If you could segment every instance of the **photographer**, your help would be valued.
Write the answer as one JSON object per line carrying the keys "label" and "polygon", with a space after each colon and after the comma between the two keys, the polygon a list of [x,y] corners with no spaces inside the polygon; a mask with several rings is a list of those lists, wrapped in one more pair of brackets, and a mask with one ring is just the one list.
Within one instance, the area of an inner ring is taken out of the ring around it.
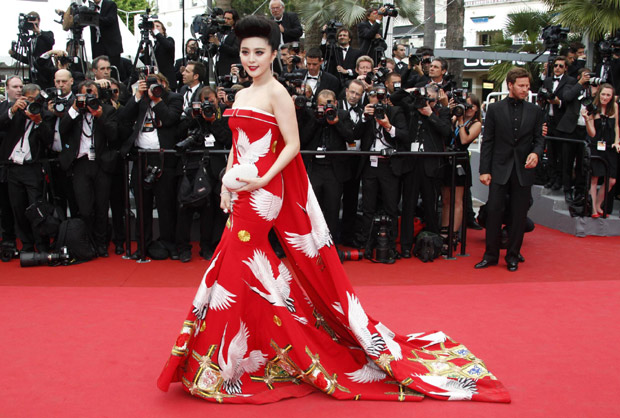
{"label": "photographer", "polygon": [[363,55],[357,59],[356,64],[356,71],[355,69],[357,75],[356,79],[361,82],[364,87],[364,92],[361,99],[360,98],[360,102],[364,107],[368,102],[368,97],[367,93],[372,90],[373,84],[368,82],[367,81],[369,73],[371,78],[373,74],[374,61],[369,56]]}
{"label": "photographer", "polygon": [[[399,193],[399,177],[402,173],[403,167],[403,159],[389,156],[397,150],[407,150],[410,142],[406,120],[400,109],[387,104],[385,87],[381,85],[375,85],[369,93],[369,104],[365,106],[363,118],[364,124],[361,145],[361,151],[382,151],[382,156],[362,156],[358,171],[362,179],[363,236],[358,239],[358,245],[363,244],[368,241],[372,223],[375,215],[382,209],[391,220],[390,230],[389,245],[391,252],[388,262],[393,263],[397,256],[395,248],[395,241],[398,229],[397,225]],[[382,208],[378,207],[381,201]]]}
{"label": "photographer", "polygon": [[[70,56],[67,51],[59,50],[50,50],[41,55],[36,61],[36,65],[38,69],[39,78],[45,81],[41,84],[45,88],[54,86],[54,76],[57,71],[62,69],[70,71],[72,77],[76,84],[75,89],[79,83],[85,79],[85,75],[81,71],[81,62],[79,58]],[[68,49],[70,49],[70,44],[68,44]]]}
{"label": "photographer", "polygon": [[[421,195],[424,209],[424,220],[426,224],[426,229],[435,233],[439,233],[437,206],[437,192],[439,181],[442,177],[442,167],[443,159],[439,157],[431,157],[417,158],[406,159],[404,163],[402,182],[403,199],[401,225],[401,249],[403,258],[410,258],[412,246],[414,242],[414,217],[419,195]],[[410,151],[425,152],[440,152],[444,150],[444,144],[451,133],[450,113],[449,109],[438,104],[439,88],[434,84],[430,84],[423,88],[415,88],[397,91],[390,97],[394,104],[402,107],[409,116],[409,130],[413,141],[410,146]]]}
{"label": "photographer", "polygon": [[[0,165],[0,226],[2,230],[2,245],[14,249],[16,244],[15,221],[12,210],[9,196],[7,175],[8,167]],[[0,114],[6,114],[10,108],[22,95],[23,83],[20,77],[15,75],[7,78],[5,86],[5,92],[7,96],[6,100],[0,103]],[[6,132],[3,128],[0,132],[0,148],[6,136]]]}
{"label": "photographer", "polygon": [[38,13],[34,11],[23,17],[23,24],[20,20],[20,25],[19,29],[22,39],[27,39],[28,44],[25,50],[16,51],[13,47],[8,54],[13,58],[24,64],[29,65],[35,65],[30,69],[33,82],[39,82],[38,67],[36,64],[36,60],[47,51],[51,50],[55,43],[54,34],[50,31],[42,31],[40,28],[40,17]]}
{"label": "photographer", "polygon": [[112,106],[102,103],[98,98],[98,88],[95,82],[88,80],[78,85],[78,95],[69,109],[60,120],[59,129],[63,147],[59,157],[60,165],[65,171],[69,170],[72,177],[74,193],[80,216],[84,221],[94,241],[98,257],[108,257],[107,244],[108,213],[111,175],[116,165],[117,154],[112,150],[118,138],[116,111]]}
{"label": "photographer", "polygon": [[[121,148],[121,155],[127,155],[132,148],[147,150],[172,150],[177,142],[177,130],[183,108],[183,96],[170,91],[167,80],[162,74],[141,75],[136,93],[127,103],[121,113],[121,120],[134,123],[133,132]],[[138,164],[133,164],[132,177],[132,186],[136,194],[138,186],[142,188],[144,207],[143,220],[145,234],[144,238],[148,248],[153,238],[152,228],[153,214],[153,199],[156,203],[159,217],[160,243],[165,247],[170,255],[176,258],[175,236],[176,214],[176,168],[178,161],[177,157],[171,154],[148,153],[145,157],[143,184],[136,184]],[[194,65],[189,64],[186,71]]]}
{"label": "photographer", "polygon": [[[162,22],[158,20],[154,20],[152,23],[154,28],[150,31],[152,37],[155,39],[154,46],[154,53],[159,73],[163,74],[169,81],[171,90],[175,91],[177,88],[177,83],[174,68],[175,40],[171,37],[167,36],[165,27]],[[146,58],[141,55],[141,61],[145,62]]]}
{"label": "photographer", "polygon": [[385,12],[385,6],[378,9],[375,7],[371,7],[366,10],[365,16],[365,20],[359,23],[357,27],[361,53],[370,56],[374,60],[378,60],[377,55],[377,51],[379,50],[381,57],[388,46],[383,39],[381,31],[382,28],[381,23],[383,17],[381,13]]}
{"label": "photographer", "polygon": [[567,70],[567,74],[572,77],[577,78],[579,70],[585,67],[587,58],[585,52],[585,45],[579,42],[574,42],[569,45],[568,50],[566,56],[568,66]]}
{"label": "photographer", "polygon": [[234,30],[236,23],[239,19],[239,14],[235,9],[224,11],[224,19],[227,27],[231,28],[225,33],[221,34],[221,38],[217,35],[211,35],[212,42],[218,46],[218,52],[216,66],[216,75],[221,76],[229,74],[232,65],[240,63],[240,58],[239,41],[236,36]]}
{"label": "photographer", "polygon": [[194,212],[198,212],[200,219],[200,255],[207,260],[211,259],[225,225],[227,217],[219,208],[221,186],[220,181],[220,173],[226,166],[226,157],[222,154],[216,154],[208,155],[208,151],[230,149],[232,142],[232,133],[228,125],[228,118],[222,117],[225,107],[219,103],[215,92],[209,87],[204,87],[200,92],[200,102],[194,102],[191,108],[185,111],[190,112],[190,117],[182,120],[179,130],[179,137],[184,139],[175,146],[182,152],[196,150],[205,150],[205,155],[183,154],[179,163],[177,174],[185,174],[190,181],[194,179],[198,170],[201,166],[200,161],[206,158],[206,168],[211,191],[205,202],[197,207],[191,207],[179,206],[177,214],[176,243],[180,261],[185,263],[190,261],[192,257],[190,239],[190,235]]}
{"label": "photographer", "polygon": [[203,82],[206,76],[206,66],[202,62],[194,61],[189,61],[182,74],[183,84],[179,91],[183,98],[183,109],[190,107],[192,103],[198,101],[201,89],[204,87]]}
{"label": "photographer", "polygon": [[183,86],[183,77],[182,75],[189,61],[199,61],[199,45],[197,39],[191,38],[186,41],[185,48],[185,56],[176,60],[174,65],[175,77],[177,81],[178,90]]}
{"label": "photographer", "polygon": [[359,49],[352,48],[350,44],[352,39],[351,31],[345,27],[340,27],[335,34],[337,42],[337,46],[333,41],[328,42],[328,36],[334,29],[325,25],[323,28],[323,37],[321,43],[321,50],[328,63],[326,71],[342,80],[350,79],[355,77],[355,69],[357,60],[362,54]]}
{"label": "photographer", "polygon": [[[304,155],[303,159],[313,188],[330,230],[335,236],[338,230],[338,220],[343,189],[343,183],[349,180],[352,176],[349,158],[342,156],[318,155]],[[305,128],[312,134],[301,145],[301,149],[324,151],[343,151],[347,149],[347,140],[355,140],[355,134],[359,137],[360,131],[354,132],[354,125],[347,110],[339,110],[335,94],[332,90],[322,90],[318,95],[315,113]]]}
{"label": "photographer", "polygon": [[[99,89],[100,97],[105,100],[110,94],[109,90],[112,88],[111,79],[111,71],[112,69],[109,57],[105,56],[98,56],[93,61],[92,70],[95,84],[96,83]],[[125,104],[129,99],[127,89],[121,82],[119,89],[120,95],[116,97],[118,102]]]}
{"label": "photographer", "polygon": [[287,73],[291,73],[298,69],[302,69],[306,67],[304,65],[305,55],[305,51],[303,51],[302,44],[298,42],[294,42],[281,45],[280,50],[280,60],[274,60],[274,71],[278,71],[282,74]]}
{"label": "photographer", "polygon": [[334,92],[340,92],[340,81],[333,75],[321,70],[323,59],[321,52],[319,48],[311,48],[306,55],[306,70],[301,70],[300,73],[304,79],[304,83],[306,86],[306,93],[307,97],[312,99],[313,102],[316,102],[319,93],[323,90],[330,90]]}
{"label": "photographer", "polygon": [[[567,62],[565,56],[558,56],[553,61],[553,77],[546,77],[543,82],[543,87],[539,88],[538,97],[539,103],[542,103],[545,110],[547,124],[550,136],[565,137],[567,132],[573,132],[578,114],[578,105],[570,103],[576,100],[583,88],[583,84],[576,86],[577,80],[566,74]],[[550,140],[546,142],[546,148],[549,178],[544,187],[559,191],[562,186],[562,150],[563,146],[561,142]],[[568,108],[570,109],[568,117],[564,118]]]}
{"label": "photographer", "polygon": [[394,71],[403,76],[407,72],[408,68],[408,62],[406,56],[407,52],[407,48],[405,45],[397,43],[393,45],[392,51],[392,55],[395,63],[395,67]]}
{"label": "photographer", "polygon": [[96,57],[104,55],[109,57],[110,63],[120,69],[121,64],[120,55],[123,51],[122,39],[119,27],[116,2],[109,0],[93,0],[95,9],[100,14],[98,27],[91,26],[91,42],[92,56]]}
{"label": "photographer", "polygon": [[38,160],[45,156],[45,150],[51,143],[53,139],[51,118],[40,99],[40,87],[34,84],[28,84],[23,87],[23,95],[18,98],[0,113],[0,131],[5,132],[0,148],[0,161],[9,162],[7,169],[8,195],[20,239],[22,243],[22,251],[34,251],[35,241],[38,251],[48,251],[48,238],[36,234],[26,214],[26,208],[32,204],[42,199],[43,185],[42,165]]}
{"label": "photographer", "polygon": [[277,24],[281,32],[280,41],[280,45],[285,43],[298,42],[303,34],[303,29],[297,14],[292,12],[285,12],[285,6],[283,0],[270,0],[269,7],[273,19]]}
{"label": "photographer", "polygon": [[426,85],[431,81],[429,75],[430,64],[431,64],[434,58],[432,48],[422,47],[416,50],[415,54],[409,56],[407,69],[403,75],[403,84],[404,88],[409,88],[421,85]]}
{"label": "photographer", "polygon": [[[54,76],[55,89],[50,96],[54,96],[47,102],[48,110],[54,115],[51,119],[54,129],[53,138],[53,142],[48,152],[48,156],[53,159],[59,159],[63,146],[60,131],[60,123],[62,119],[75,100],[75,96],[72,92],[74,80],[70,72],[65,69],[57,70]],[[67,208],[70,209],[71,216],[77,217],[79,212],[76,200],[74,194],[72,180],[66,171],[61,168],[60,161],[54,161],[50,163],[51,184],[57,201],[55,203],[63,209],[63,213],[67,214]]]}

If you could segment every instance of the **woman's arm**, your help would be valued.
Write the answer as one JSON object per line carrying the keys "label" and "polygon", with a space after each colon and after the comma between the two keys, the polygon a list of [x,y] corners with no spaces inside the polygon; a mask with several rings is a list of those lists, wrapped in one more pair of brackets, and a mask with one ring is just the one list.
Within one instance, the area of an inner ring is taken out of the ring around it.
{"label": "woman's arm", "polygon": [[[462,126],[459,130],[459,138],[462,145],[467,145],[474,141],[481,133],[482,125],[480,121],[474,121],[472,125],[471,124],[467,130]],[[469,131],[469,133],[466,132]]]}
{"label": "woman's arm", "polygon": [[584,109],[582,109],[581,113],[584,118],[586,125],[586,130],[588,135],[593,138],[596,136],[596,131],[594,123],[594,116],[592,115],[588,115],[587,111]]}
{"label": "woman's arm", "polygon": [[270,99],[273,111],[285,144],[276,160],[270,168],[262,177],[251,179],[240,178],[239,181],[247,182],[247,185],[234,191],[240,192],[245,191],[251,191],[265,186],[288,165],[299,152],[300,148],[300,142],[295,110],[293,101],[288,93],[280,83],[274,81],[274,88]]}
{"label": "woman's arm", "polygon": [[619,120],[620,118],[618,113],[619,109],[618,103],[614,103],[614,107],[615,123],[614,129],[615,133],[614,144],[612,144],[612,148],[615,148],[618,153],[620,153],[620,149]]}

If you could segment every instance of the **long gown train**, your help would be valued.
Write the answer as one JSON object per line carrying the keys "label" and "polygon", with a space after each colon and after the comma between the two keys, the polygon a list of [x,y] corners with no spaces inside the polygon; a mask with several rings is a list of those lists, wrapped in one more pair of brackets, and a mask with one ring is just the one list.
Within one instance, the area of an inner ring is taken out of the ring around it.
{"label": "long gown train", "polygon": [[[440,331],[412,333],[406,336],[399,335],[365,313],[346,275],[309,182],[300,155],[265,187],[249,193],[234,194],[233,213],[196,294],[191,308],[158,381],[158,387],[166,392],[171,382],[180,382],[190,394],[212,401],[231,403],[267,403],[290,397],[298,397],[319,390],[338,399],[356,399],[418,401],[428,396],[440,399],[509,402],[510,398],[505,388],[469,350]],[[234,164],[254,164],[263,175],[276,159],[284,144],[274,116],[250,107],[226,110],[233,135]],[[276,230],[291,266],[291,270],[272,252],[267,236],[272,226]]]}

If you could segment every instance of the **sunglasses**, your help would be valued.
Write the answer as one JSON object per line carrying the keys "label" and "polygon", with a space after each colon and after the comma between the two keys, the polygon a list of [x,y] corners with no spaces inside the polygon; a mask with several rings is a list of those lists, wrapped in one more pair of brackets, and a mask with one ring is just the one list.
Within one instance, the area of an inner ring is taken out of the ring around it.
{"label": "sunglasses", "polygon": [[560,67],[558,68],[563,68],[566,66],[563,64],[554,64],[554,67],[556,68]]}

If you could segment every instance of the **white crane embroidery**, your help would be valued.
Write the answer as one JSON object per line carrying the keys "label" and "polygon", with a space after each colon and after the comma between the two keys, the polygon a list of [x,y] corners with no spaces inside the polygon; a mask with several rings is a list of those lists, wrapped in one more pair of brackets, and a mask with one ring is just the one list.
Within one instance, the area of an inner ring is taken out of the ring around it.
{"label": "white crane embroidery", "polygon": [[282,262],[278,265],[278,270],[279,274],[277,278],[275,277],[270,263],[264,252],[255,249],[253,257],[247,260],[243,260],[243,263],[247,265],[255,276],[263,286],[266,292],[261,291],[256,287],[247,284],[253,291],[275,306],[285,307],[291,312],[295,312],[294,301],[290,296],[290,283],[292,279],[291,274]]}
{"label": "white crane embroidery", "polygon": [[347,292],[348,306],[348,317],[350,329],[366,353],[371,356],[377,357],[381,351],[386,349],[385,343],[382,337],[377,333],[371,334],[368,328],[369,320],[356,296]]}
{"label": "white crane embroidery", "polygon": [[325,246],[330,247],[333,242],[330,232],[321,211],[320,207],[310,184],[308,184],[308,193],[306,207],[301,209],[309,216],[312,229],[310,233],[301,235],[301,234],[286,232],[286,240],[296,249],[303,252],[307,257],[312,258],[317,257],[321,248]]}
{"label": "white crane embroidery", "polygon": [[391,330],[381,323],[378,323],[375,327],[385,342],[388,349],[396,361],[402,359],[402,350],[400,345],[394,340],[395,334]]}
{"label": "white crane embroidery", "polygon": [[383,380],[388,376],[384,373],[370,358],[368,361],[362,368],[350,373],[345,373],[351,381],[358,383],[370,383]]}
{"label": "white crane embroidery", "polygon": [[442,343],[447,340],[447,335],[441,331],[439,331],[434,333],[422,336],[425,333],[414,333],[407,335],[408,339],[406,340],[409,341],[418,340],[427,342],[429,343],[421,348],[426,348],[435,344]]}
{"label": "white crane embroidery", "polygon": [[240,164],[255,164],[258,160],[269,152],[271,144],[272,134],[271,129],[261,138],[253,142],[250,141],[247,135],[241,128],[237,128],[238,134],[236,146],[237,150],[237,159]]}
{"label": "white crane embroidery", "polygon": [[469,378],[465,378],[451,379],[444,376],[439,376],[417,375],[423,382],[443,390],[443,392],[435,391],[430,391],[427,393],[431,394],[448,397],[448,400],[471,400],[472,396],[478,393],[477,390],[476,380]]}
{"label": "white crane embroidery", "polygon": [[268,221],[276,219],[282,207],[282,198],[273,194],[265,189],[260,188],[251,192],[250,204],[260,217]]}
{"label": "white crane embroidery", "polygon": [[229,343],[227,353],[227,358],[226,362],[223,355],[227,325],[225,326],[218,355],[218,364],[221,370],[221,375],[224,381],[222,386],[228,394],[241,394],[241,376],[245,373],[251,373],[255,372],[266,363],[266,359],[267,355],[258,350],[251,351],[248,357],[244,357],[248,349],[247,342],[249,335],[247,328],[244,322],[240,320],[240,328],[238,332]]}
{"label": "white crane embroidery", "polygon": [[228,291],[222,286],[218,284],[216,279],[211,287],[206,286],[206,280],[209,273],[215,265],[220,254],[218,253],[213,259],[206,272],[202,280],[193,302],[194,307],[193,312],[200,321],[205,318],[208,309],[221,310],[228,309],[231,305],[231,304],[236,302],[233,298],[237,296]]}

